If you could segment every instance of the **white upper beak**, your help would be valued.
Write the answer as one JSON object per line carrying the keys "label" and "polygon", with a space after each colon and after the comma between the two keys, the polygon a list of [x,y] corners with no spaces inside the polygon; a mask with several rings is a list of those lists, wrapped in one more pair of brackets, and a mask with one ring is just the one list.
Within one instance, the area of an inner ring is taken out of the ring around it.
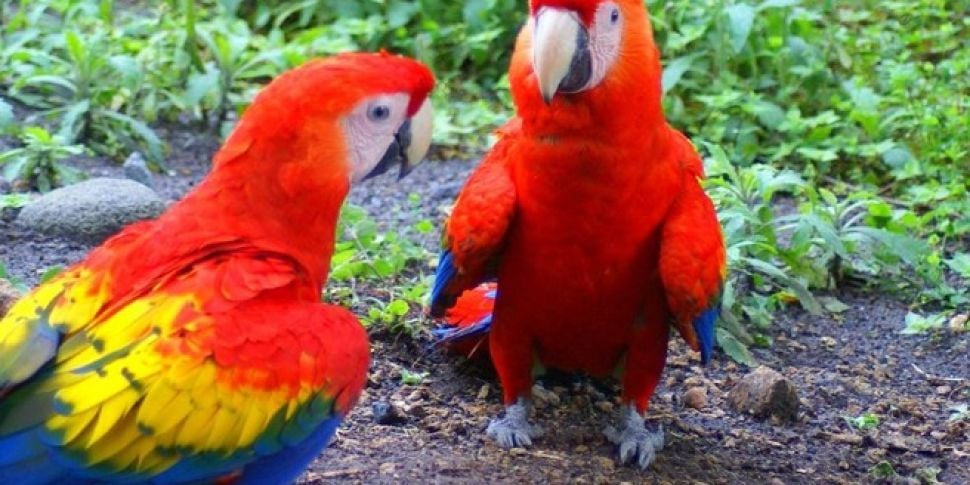
{"label": "white upper beak", "polygon": [[544,7],[536,13],[532,48],[533,52],[533,69],[537,79],[541,95],[547,104],[551,103],[563,79],[568,75],[572,61],[577,49],[576,39],[581,28],[581,23],[574,12],[560,9]]}
{"label": "white upper beak", "polygon": [[411,145],[406,149],[407,162],[412,167],[421,162],[426,155],[432,142],[433,124],[434,118],[433,107],[430,99],[426,99],[417,112],[411,119]]}

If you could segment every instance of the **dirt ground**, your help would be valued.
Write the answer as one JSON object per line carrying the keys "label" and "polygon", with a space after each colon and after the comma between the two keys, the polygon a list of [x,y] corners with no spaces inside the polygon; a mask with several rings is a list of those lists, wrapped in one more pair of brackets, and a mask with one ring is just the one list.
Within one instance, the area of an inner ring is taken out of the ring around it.
{"label": "dirt ground", "polygon": [[[970,335],[946,333],[928,336],[901,336],[907,305],[887,296],[850,293],[836,295],[851,308],[839,315],[814,317],[794,307],[778,314],[772,329],[775,346],[754,351],[759,361],[785,374],[796,385],[801,403],[798,419],[792,424],[759,420],[737,413],[727,405],[727,393],[749,370],[733,363],[721,353],[707,369],[678,341],[673,341],[665,376],[651,404],[650,419],[663,423],[668,445],[646,472],[615,464],[613,447],[600,435],[617,403],[615,382],[594,382],[580,376],[560,375],[545,377],[538,391],[536,420],[547,432],[531,449],[501,450],[483,437],[488,420],[500,412],[498,383],[489,366],[429,350],[427,337],[416,339],[372,329],[373,357],[370,379],[363,398],[332,444],[301,479],[302,483],[492,482],[661,483],[878,483],[875,471],[891,465],[901,483],[931,483],[929,476],[948,484],[970,484],[970,420],[949,421],[953,407],[970,402]],[[436,162],[424,164],[400,184],[385,176],[355,188],[351,198],[387,226],[429,217],[440,222],[442,210],[453,198],[474,162]],[[15,211],[7,210],[0,218],[0,257],[13,275],[33,285],[47,266],[77,261],[89,248],[82,244],[25,233],[11,226]],[[174,201],[203,176],[216,141],[181,128],[165,133],[171,145],[170,174],[156,179],[158,192]],[[119,175],[121,170],[101,160],[81,159],[74,162],[92,175]],[[870,412],[881,418],[877,428],[860,432],[844,419]],[[707,391],[707,403],[698,410],[684,406],[684,392],[697,386]],[[375,424],[374,405],[391,405],[399,414],[387,424]],[[401,384],[403,372],[428,374],[419,385]],[[417,208],[408,200],[411,193],[419,194]],[[434,236],[423,242],[433,247]]]}

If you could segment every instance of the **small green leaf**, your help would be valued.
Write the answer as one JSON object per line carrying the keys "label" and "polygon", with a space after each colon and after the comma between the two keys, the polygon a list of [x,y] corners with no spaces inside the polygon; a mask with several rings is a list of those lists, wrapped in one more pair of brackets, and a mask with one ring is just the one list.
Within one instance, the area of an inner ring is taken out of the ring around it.
{"label": "small green leaf", "polygon": [[946,317],[942,314],[932,315],[926,317],[909,311],[905,318],[905,327],[900,333],[907,335],[923,334],[943,327],[946,321]]}
{"label": "small green leaf", "polygon": [[875,478],[880,479],[890,479],[897,476],[897,474],[891,463],[887,461],[881,461],[869,469],[869,474]]}
{"label": "small green leaf", "polygon": [[409,370],[405,369],[401,369],[400,373],[401,375],[401,380],[402,384],[407,385],[420,385],[428,375],[428,372],[413,372]]}
{"label": "small green leaf", "polygon": [[820,297],[819,300],[822,305],[828,312],[833,313],[843,313],[851,308],[850,307],[838,299],[834,297]]}
{"label": "small green leaf", "polygon": [[724,352],[736,362],[749,366],[754,366],[756,363],[747,346],[730,333],[721,328],[716,328],[716,335],[718,344]]}
{"label": "small green leaf", "polygon": [[408,303],[403,300],[397,299],[389,303],[386,310],[389,314],[395,317],[402,317],[406,315],[410,311],[410,307]]}
{"label": "small green leaf", "polygon": [[894,169],[903,169],[914,157],[911,151],[907,148],[903,146],[897,146],[885,152],[882,155],[883,162],[890,167]]}
{"label": "small green leaf", "polygon": [[956,253],[954,257],[945,261],[947,265],[955,272],[965,279],[970,279],[970,253]]}
{"label": "small green leaf", "polygon": [[873,429],[879,426],[880,422],[880,418],[876,415],[871,413],[866,413],[857,417],[850,417],[848,416],[844,417],[847,423],[856,428],[862,430],[866,430]]}
{"label": "small green leaf", "polygon": [[671,90],[677,85],[684,75],[690,68],[696,55],[689,55],[676,58],[665,66],[663,71],[662,80],[663,93],[665,94]]}
{"label": "small green leaf", "polygon": [[43,273],[40,278],[40,283],[45,283],[51,280],[58,275],[64,270],[63,266],[56,265],[48,268]]}

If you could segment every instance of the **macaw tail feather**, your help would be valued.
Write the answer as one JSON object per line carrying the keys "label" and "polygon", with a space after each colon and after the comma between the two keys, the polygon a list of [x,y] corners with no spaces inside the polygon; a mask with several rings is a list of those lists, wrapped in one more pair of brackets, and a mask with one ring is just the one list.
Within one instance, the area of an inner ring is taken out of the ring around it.
{"label": "macaw tail feather", "polygon": [[446,312],[443,321],[443,325],[433,332],[436,338],[434,345],[438,347],[443,347],[470,358],[476,355],[488,355],[487,349],[488,335],[492,320],[492,313],[498,286],[494,283],[485,283],[462,294],[453,307]]}
{"label": "macaw tail feather", "polygon": [[702,364],[706,365],[710,361],[713,351],[715,343],[715,324],[718,314],[718,308],[712,308],[699,315],[693,322],[694,329],[697,335],[700,346]]}

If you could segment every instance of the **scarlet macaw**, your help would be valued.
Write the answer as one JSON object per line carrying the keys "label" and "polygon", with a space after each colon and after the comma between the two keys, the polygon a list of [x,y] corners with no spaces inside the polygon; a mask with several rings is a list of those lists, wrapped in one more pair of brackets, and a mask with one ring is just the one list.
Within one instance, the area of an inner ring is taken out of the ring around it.
{"label": "scarlet macaw", "polygon": [[321,288],[326,282],[339,209],[351,185],[401,163],[402,175],[425,154],[430,143],[432,74],[425,66],[404,57],[361,53],[313,61],[280,76],[260,92],[214,160],[213,170],[198,187],[156,220],[130,225],[65,272],[22,298],[0,322],[0,483],[36,484],[90,482],[206,483],[291,483],[326,445],[361,393],[369,360],[367,336],[354,316],[343,308],[320,303]]}
{"label": "scarlet macaw", "polygon": [[[504,447],[529,445],[542,431],[528,421],[534,364],[606,377],[618,369],[622,374],[622,408],[616,425],[605,432],[619,447],[621,462],[635,460],[645,469],[663,444],[663,430],[648,430],[643,416],[665,365],[669,327],[672,323],[706,363],[712,351],[717,302],[725,274],[725,249],[714,207],[699,184],[704,172],[700,158],[688,139],[666,123],[661,104],[661,65],[643,0],[531,0],[530,17],[518,38],[508,75],[518,115],[497,132],[500,139],[467,181],[446,224],[445,244],[431,298],[431,315],[447,317],[458,330],[444,333],[446,343],[488,334],[488,348],[504,389],[505,417],[491,422],[486,433]],[[462,293],[491,278],[497,280],[497,290],[487,285]],[[475,341],[462,349],[468,351],[480,345]],[[494,296],[494,312],[486,303]]]}

